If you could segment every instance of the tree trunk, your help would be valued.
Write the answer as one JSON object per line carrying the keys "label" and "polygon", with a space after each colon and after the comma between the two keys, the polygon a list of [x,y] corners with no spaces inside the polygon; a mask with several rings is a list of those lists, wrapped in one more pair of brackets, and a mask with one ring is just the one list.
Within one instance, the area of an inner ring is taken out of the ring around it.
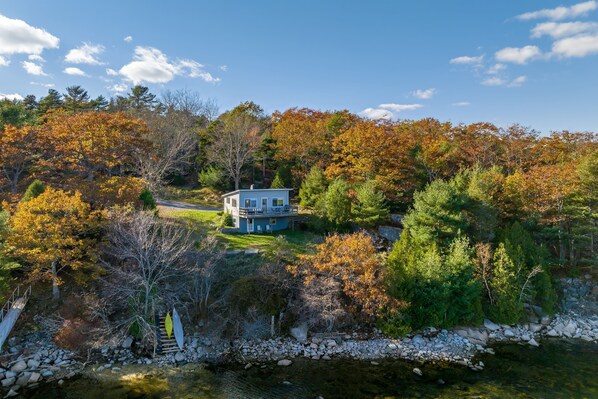
{"label": "tree trunk", "polygon": [[53,300],[57,302],[60,298],[60,291],[58,282],[57,269],[58,260],[54,260],[52,263],[51,269],[52,277],[52,292]]}
{"label": "tree trunk", "polygon": [[566,246],[565,241],[563,238],[563,226],[561,222],[559,225],[558,235],[559,245],[559,258],[561,265],[562,266],[563,266],[565,262],[566,252]]}
{"label": "tree trunk", "polygon": [[234,180],[235,186],[235,190],[239,190],[240,182],[240,178],[239,176],[235,176]]}

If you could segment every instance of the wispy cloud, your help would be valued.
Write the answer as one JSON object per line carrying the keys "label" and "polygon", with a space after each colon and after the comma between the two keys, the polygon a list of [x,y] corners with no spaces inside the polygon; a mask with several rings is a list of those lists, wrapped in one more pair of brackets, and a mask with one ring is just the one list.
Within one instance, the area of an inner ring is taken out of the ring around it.
{"label": "wispy cloud", "polygon": [[70,63],[77,64],[100,65],[103,63],[96,57],[100,55],[105,49],[104,45],[96,44],[85,43],[79,47],[70,50],[67,54],[65,58],[65,62]]}
{"label": "wispy cloud", "polygon": [[436,88],[431,88],[427,89],[423,89],[425,90],[419,89],[417,90],[412,93],[414,97],[421,99],[430,99],[434,96],[436,92]]}
{"label": "wispy cloud", "polygon": [[74,67],[68,67],[64,69],[63,72],[64,73],[68,75],[79,76],[87,76],[87,74],[82,70],[78,68]]}
{"label": "wispy cloud", "polygon": [[6,58],[2,56],[0,56],[0,66],[6,66],[10,65],[10,60],[9,60]]}
{"label": "wispy cloud", "polygon": [[495,53],[496,60],[500,62],[521,64],[522,65],[527,63],[531,60],[535,59],[541,56],[541,51],[537,46],[529,45],[520,48],[514,47],[507,47],[500,50]]}
{"label": "wispy cloud", "polygon": [[28,61],[24,61],[21,63],[23,68],[28,74],[38,76],[47,76],[47,75],[43,70],[42,66],[33,62]]}
{"label": "wispy cloud", "polygon": [[130,36],[126,36],[123,40],[127,43],[129,43],[133,41],[133,37],[129,35]]}
{"label": "wispy cloud", "polygon": [[423,107],[423,105],[419,104],[401,104],[391,103],[387,103],[385,104],[381,104],[380,103],[379,108],[386,109],[395,112],[407,111],[411,110],[415,110]]}
{"label": "wispy cloud", "polygon": [[134,52],[133,61],[123,66],[118,72],[126,79],[136,84],[143,82],[154,83],[166,83],[172,80],[177,76],[182,76],[194,78],[200,78],[205,81],[211,83],[218,83],[220,79],[212,76],[210,73],[203,70],[203,65],[193,60],[186,59],[174,61],[170,61],[166,55],[158,49],[150,47],[145,47],[137,46]]}
{"label": "wispy cloud", "polygon": [[451,59],[450,62],[452,64],[481,64],[485,56],[481,55],[479,56],[461,56]]}
{"label": "wispy cloud", "polygon": [[574,22],[568,22],[562,23],[552,22],[548,22],[537,24],[531,31],[531,38],[539,38],[545,36],[549,36],[555,39],[576,35],[583,33],[594,32],[598,31],[598,22],[586,22],[576,21]]}
{"label": "wispy cloud", "polygon": [[481,82],[486,86],[499,86],[514,87],[518,87],[527,81],[527,77],[522,75],[515,78],[511,80],[495,76],[487,78]]}
{"label": "wispy cloud", "polygon": [[593,35],[582,35],[559,40],[553,43],[552,50],[552,55],[563,58],[582,57],[594,54],[598,54],[598,34]]}
{"label": "wispy cloud", "polygon": [[28,83],[31,85],[42,86],[40,87],[50,88],[55,87],[55,84],[53,83],[43,83],[31,81]]}
{"label": "wispy cloud", "polygon": [[472,105],[470,104],[472,103],[465,101],[461,101],[463,102],[457,102],[452,104],[453,106],[460,107],[464,107]]}
{"label": "wispy cloud", "polygon": [[115,70],[111,68],[107,68],[106,70],[106,74],[110,76],[117,76],[118,74],[119,73]]}
{"label": "wispy cloud", "polygon": [[521,20],[544,19],[559,20],[587,15],[590,12],[598,8],[598,3],[593,0],[573,5],[569,7],[561,6],[550,9],[543,9],[536,11],[524,13],[515,17]]}
{"label": "wispy cloud", "polygon": [[497,74],[506,69],[507,68],[506,65],[498,63],[497,63],[493,65],[485,72],[492,75],[493,75]]}
{"label": "wispy cloud", "polygon": [[39,28],[33,27],[21,20],[17,19],[12,19],[0,14],[0,54],[13,54],[17,53],[32,54],[41,54],[44,49],[49,49],[58,48],[60,40],[56,37],[44,30]]}
{"label": "wispy cloud", "polygon": [[375,108],[367,108],[358,113],[360,115],[367,118],[374,119],[390,119],[394,117],[394,113],[397,113],[405,111],[415,110],[424,106],[420,104],[406,104],[388,103],[377,105],[379,106]]}
{"label": "wispy cloud", "polygon": [[121,83],[123,84],[115,84],[108,87],[107,88],[111,91],[117,93],[123,93],[127,91],[129,87],[127,84]]}
{"label": "wispy cloud", "polygon": [[371,119],[390,119],[393,117],[393,113],[389,111],[384,109],[374,108],[367,108],[360,112],[359,111],[359,115]]}

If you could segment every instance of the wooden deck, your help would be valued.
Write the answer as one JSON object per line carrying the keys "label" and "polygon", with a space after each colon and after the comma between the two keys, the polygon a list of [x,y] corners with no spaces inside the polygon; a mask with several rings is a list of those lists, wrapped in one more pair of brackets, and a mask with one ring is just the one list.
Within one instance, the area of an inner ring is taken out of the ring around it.
{"label": "wooden deck", "polygon": [[239,208],[239,216],[245,218],[262,218],[295,216],[298,215],[298,206],[285,205],[287,206],[273,207],[251,208]]}

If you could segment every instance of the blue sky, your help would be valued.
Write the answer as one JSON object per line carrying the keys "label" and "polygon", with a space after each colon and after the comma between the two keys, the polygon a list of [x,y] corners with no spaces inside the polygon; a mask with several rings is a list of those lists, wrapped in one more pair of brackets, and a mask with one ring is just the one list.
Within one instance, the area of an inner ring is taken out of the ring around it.
{"label": "blue sky", "polygon": [[168,89],[186,88],[199,92],[202,97],[215,99],[222,111],[248,99],[256,102],[269,112],[296,106],[327,110],[346,109],[364,116],[413,119],[431,117],[458,122],[489,121],[501,126],[516,122],[547,133],[552,130],[597,131],[598,119],[598,1],[424,1],[283,1],[152,1],[0,0],[0,96],[44,95],[50,86],[62,92],[67,85],[81,84],[93,95],[113,96],[139,82],[158,94]]}

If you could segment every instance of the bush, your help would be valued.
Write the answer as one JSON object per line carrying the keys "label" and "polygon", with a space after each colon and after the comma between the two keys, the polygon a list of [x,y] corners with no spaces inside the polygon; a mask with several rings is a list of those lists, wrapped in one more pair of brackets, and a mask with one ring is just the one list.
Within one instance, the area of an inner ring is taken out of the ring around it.
{"label": "bush", "polygon": [[306,207],[314,207],[318,201],[324,194],[328,185],[328,183],[321,169],[317,167],[313,167],[308,174],[302,184],[299,193],[301,200],[300,205]]}
{"label": "bush", "polygon": [[367,181],[357,188],[357,202],[353,208],[353,218],[354,222],[361,226],[368,227],[377,225],[383,222],[389,218],[389,212],[384,194],[376,189],[375,183],[372,181]]}
{"label": "bush", "polygon": [[21,200],[22,202],[26,202],[41,195],[45,190],[45,185],[39,180],[34,180],[28,187],[24,194],[22,199]]}
{"label": "bush", "polygon": [[142,201],[144,210],[152,210],[156,209],[156,203],[154,197],[152,193],[149,189],[145,188],[141,193],[138,198]]}
{"label": "bush", "polygon": [[207,187],[214,189],[219,189],[223,188],[224,184],[224,175],[221,170],[215,167],[211,166],[199,172],[198,177],[199,182],[202,186]]}
{"label": "bush", "polygon": [[229,212],[224,212],[222,215],[221,223],[221,227],[230,227],[234,226],[232,214],[228,213]]}

